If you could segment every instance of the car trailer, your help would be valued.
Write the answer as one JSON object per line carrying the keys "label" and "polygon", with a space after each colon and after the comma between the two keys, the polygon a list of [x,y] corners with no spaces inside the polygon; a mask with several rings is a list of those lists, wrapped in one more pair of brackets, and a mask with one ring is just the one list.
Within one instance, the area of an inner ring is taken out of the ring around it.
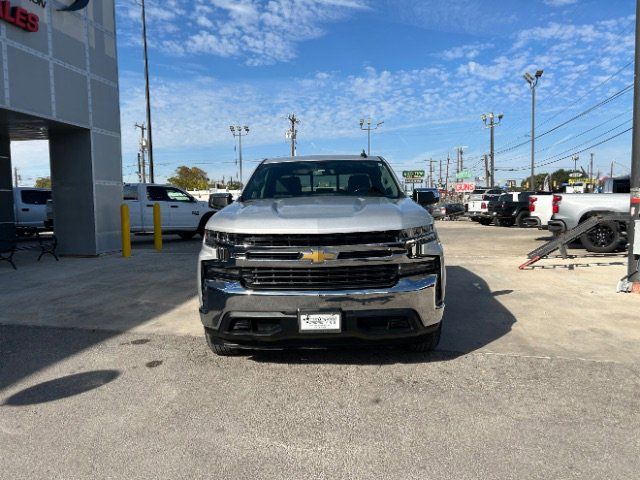
{"label": "car trailer", "polygon": [[567,245],[585,233],[602,223],[611,221],[629,223],[631,219],[630,215],[625,213],[601,213],[595,215],[568,231],[559,235],[547,243],[530,252],[527,256],[529,260],[519,266],[519,270],[524,270],[555,251],[559,249],[563,259],[568,258]]}

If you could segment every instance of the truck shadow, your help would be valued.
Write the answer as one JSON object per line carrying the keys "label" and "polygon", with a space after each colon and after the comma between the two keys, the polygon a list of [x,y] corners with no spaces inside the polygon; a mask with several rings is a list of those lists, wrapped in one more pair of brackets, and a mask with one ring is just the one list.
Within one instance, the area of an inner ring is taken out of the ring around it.
{"label": "truck shadow", "polygon": [[512,290],[491,291],[486,282],[480,277],[466,269],[458,266],[448,266],[447,271],[447,280],[446,307],[442,334],[439,346],[434,352],[424,353],[410,352],[400,346],[349,348],[340,348],[325,350],[301,350],[252,352],[247,357],[256,362],[273,363],[306,364],[312,363],[323,364],[351,364],[358,365],[437,362],[452,360],[486,346],[510,332],[516,318],[498,301],[496,297],[512,294]]}

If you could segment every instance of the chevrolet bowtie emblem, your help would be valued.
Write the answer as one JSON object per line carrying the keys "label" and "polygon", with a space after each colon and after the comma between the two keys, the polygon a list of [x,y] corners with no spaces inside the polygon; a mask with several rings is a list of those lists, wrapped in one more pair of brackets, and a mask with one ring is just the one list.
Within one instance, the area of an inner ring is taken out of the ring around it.
{"label": "chevrolet bowtie emblem", "polygon": [[325,252],[321,250],[312,250],[311,252],[307,252],[303,253],[302,260],[309,260],[315,264],[323,263],[328,260],[334,260],[338,257],[335,253]]}

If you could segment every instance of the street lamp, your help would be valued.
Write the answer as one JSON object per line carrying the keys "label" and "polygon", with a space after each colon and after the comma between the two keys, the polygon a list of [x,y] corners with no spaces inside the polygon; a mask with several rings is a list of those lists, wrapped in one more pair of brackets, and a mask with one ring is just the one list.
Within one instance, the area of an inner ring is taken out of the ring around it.
{"label": "street lamp", "polygon": [[250,130],[248,126],[242,126],[238,125],[234,126],[232,124],[229,128],[233,136],[238,138],[239,144],[239,179],[241,186],[243,183],[242,160],[242,137],[248,135]]}
{"label": "street lamp", "polygon": [[531,166],[530,189],[535,191],[535,99],[536,87],[540,78],[543,74],[543,70],[537,70],[534,76],[527,72],[523,76],[529,85],[532,93],[532,109],[531,132]]}
{"label": "street lamp", "polygon": [[370,153],[371,141],[371,130],[375,130],[379,128],[384,122],[385,121],[378,122],[374,127],[370,126],[372,125],[372,119],[368,118],[366,122],[367,126],[365,127],[364,128],[365,120],[361,118],[359,122],[360,126],[361,131],[362,130],[366,130],[368,133],[368,144],[367,155],[370,156],[371,152]]}
{"label": "street lamp", "polygon": [[495,169],[494,146],[494,128],[500,124],[504,116],[505,115],[501,113],[496,116],[493,112],[489,112],[480,116],[486,128],[490,128],[490,165],[485,165],[485,176],[489,176],[489,187],[495,186]]}

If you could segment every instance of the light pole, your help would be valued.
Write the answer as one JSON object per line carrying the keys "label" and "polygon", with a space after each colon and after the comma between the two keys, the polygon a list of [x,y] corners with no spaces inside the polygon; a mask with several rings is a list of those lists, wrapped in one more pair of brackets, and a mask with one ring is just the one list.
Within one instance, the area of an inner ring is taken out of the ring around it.
{"label": "light pole", "polygon": [[249,134],[249,127],[245,125],[244,127],[239,125],[235,126],[231,125],[229,128],[233,136],[238,138],[239,144],[239,181],[242,186],[243,184],[242,159],[243,159],[242,154],[242,137]]}
{"label": "light pole", "polygon": [[543,70],[537,70],[534,76],[527,72],[522,76],[529,84],[532,94],[532,109],[531,132],[531,169],[530,186],[531,190],[535,190],[535,99],[536,87],[540,78],[543,74]]}
{"label": "light pole", "polygon": [[486,128],[490,129],[490,164],[489,168],[490,178],[490,182],[489,187],[493,187],[495,183],[495,170],[494,147],[494,128],[500,124],[502,119],[505,116],[501,113],[495,116],[493,112],[491,112],[481,115],[481,118],[484,123]]}
{"label": "light pole", "polygon": [[143,41],[144,63],[145,86],[146,108],[147,130],[147,145],[149,164],[149,175],[151,184],[155,182],[152,137],[151,103],[150,98],[150,87],[148,61],[147,34],[146,27],[146,23],[145,0],[141,0],[142,31]]}
{"label": "light pole", "polygon": [[372,120],[373,119],[369,118],[366,121],[367,127],[364,126],[365,122],[365,120],[364,119],[360,119],[360,123],[359,121],[361,131],[362,130],[366,130],[368,133],[368,144],[367,155],[370,156],[371,152],[370,153],[371,143],[371,130],[375,130],[379,128],[384,122],[384,121],[379,122],[374,126],[376,127],[372,127]]}
{"label": "light pole", "polygon": [[577,164],[579,160],[580,157],[578,155],[574,155],[573,157],[572,155],[572,160],[574,163],[574,167],[573,172],[578,172],[577,169]]}

